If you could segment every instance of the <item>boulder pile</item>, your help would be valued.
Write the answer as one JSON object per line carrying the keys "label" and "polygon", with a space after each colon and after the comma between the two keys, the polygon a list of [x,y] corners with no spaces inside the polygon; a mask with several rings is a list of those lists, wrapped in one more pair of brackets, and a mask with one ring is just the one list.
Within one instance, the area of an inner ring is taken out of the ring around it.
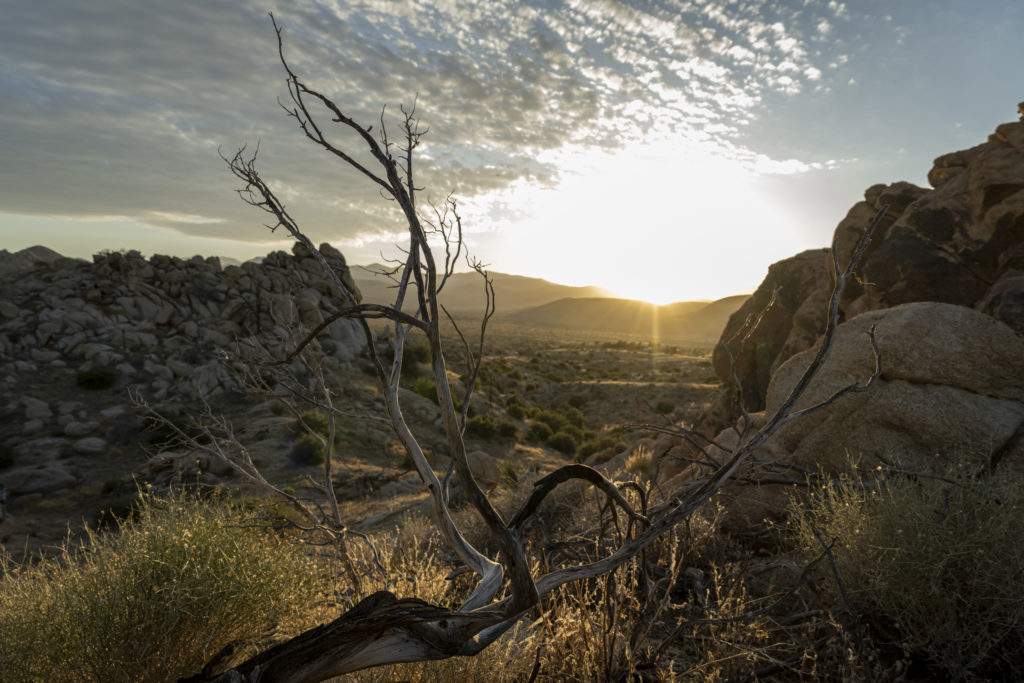
{"label": "boulder pile", "polygon": [[[238,382],[222,361],[239,340],[256,337],[274,354],[291,350],[298,339],[339,309],[343,302],[313,254],[297,242],[291,254],[279,250],[259,261],[222,267],[217,257],[184,259],[158,255],[145,259],[137,252],[98,254],[91,263],[63,257],[34,260],[10,258],[0,280],[0,382],[8,399],[0,404],[0,441],[7,460],[17,465],[0,473],[11,496],[46,493],[74,486],[84,460],[100,458],[117,439],[131,411],[126,390],[135,389],[150,402],[183,409],[238,388]],[[355,322],[344,319],[332,323],[310,346],[327,370],[352,360],[362,349],[363,337]],[[357,300],[362,299],[341,253],[326,243],[319,251]],[[113,387],[117,394],[95,390]]]}

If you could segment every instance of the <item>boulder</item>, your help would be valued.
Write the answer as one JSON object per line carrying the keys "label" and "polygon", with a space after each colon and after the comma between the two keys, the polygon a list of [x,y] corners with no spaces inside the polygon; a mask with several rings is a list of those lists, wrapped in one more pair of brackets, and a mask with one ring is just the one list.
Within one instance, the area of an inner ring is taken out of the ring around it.
{"label": "boulder", "polygon": [[[876,367],[868,332],[874,324],[883,372],[868,391],[846,395],[830,405],[786,424],[754,454],[760,462],[788,462],[806,471],[858,476],[892,462],[910,471],[940,474],[957,467],[976,474],[999,472],[1016,478],[1024,475],[1024,338],[993,318],[969,308],[943,303],[919,302],[864,314],[839,326],[829,355],[795,406],[797,411],[823,402],[846,386],[867,381]],[[729,526],[745,531],[766,520],[782,520],[794,490],[776,485],[757,485],[766,478],[765,470],[749,466],[736,475],[746,484],[730,483],[722,492],[723,499],[734,499],[734,505],[727,504]],[[777,369],[767,393],[767,420],[777,412],[814,357],[816,346],[793,357]],[[730,428],[717,435],[716,442],[728,450],[740,443],[739,431]],[[714,448],[711,456],[721,458],[727,454]]]}
{"label": "boulder", "polygon": [[[882,362],[882,375],[869,391],[844,397],[831,406],[789,423],[769,442],[772,448],[800,465],[840,471],[852,458],[876,466],[875,454],[903,462],[912,468],[937,470],[962,460],[977,471],[1024,458],[1024,442],[1019,438],[1024,422],[1024,338],[1002,323],[969,308],[941,303],[922,302],[866,313],[838,327],[832,352],[796,406],[797,410],[820,402],[843,387],[870,378],[875,362],[867,333],[873,324]],[[793,357],[776,372],[768,392],[768,418],[775,413],[815,354],[813,348]]]}
{"label": "boulder", "polygon": [[480,487],[486,490],[494,488],[500,483],[501,479],[500,471],[494,459],[488,453],[478,450],[467,453],[467,459],[469,466],[474,478]]}

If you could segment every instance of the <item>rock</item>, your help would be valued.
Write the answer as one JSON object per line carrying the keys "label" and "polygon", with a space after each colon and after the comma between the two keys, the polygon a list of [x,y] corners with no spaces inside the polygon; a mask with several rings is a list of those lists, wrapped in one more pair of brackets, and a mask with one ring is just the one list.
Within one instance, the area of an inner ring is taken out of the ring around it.
{"label": "rock", "polygon": [[[829,278],[829,250],[820,249],[805,252],[770,266],[767,277],[752,296],[731,316],[713,353],[712,361],[716,373],[727,387],[732,387],[734,373],[739,380],[744,403],[749,411],[761,410],[772,369],[817,338],[824,326],[824,304],[815,312],[813,303],[805,305],[808,300],[820,298],[820,292],[827,289]],[[766,309],[774,293],[776,301],[774,305]]]}
{"label": "rock", "polygon": [[5,474],[5,483],[11,496],[22,496],[32,494],[46,494],[73,487],[78,483],[76,477],[59,466],[49,466],[41,469],[37,467],[29,467],[16,469]]}
{"label": "rock", "polygon": [[77,453],[88,455],[98,454],[106,452],[108,446],[106,440],[99,437],[87,437],[77,440],[71,448]]}
{"label": "rock", "polygon": [[24,410],[24,414],[27,420],[38,419],[44,420],[53,417],[52,410],[47,402],[30,396],[23,396],[21,400]]}
{"label": "rock", "polygon": [[22,425],[21,433],[28,435],[35,434],[43,430],[45,424],[43,420],[38,418],[34,418],[36,419],[26,420]]}
{"label": "rock", "polygon": [[59,359],[61,354],[56,351],[33,348],[30,352],[30,356],[34,362],[47,363]]}
{"label": "rock", "polygon": [[499,469],[493,458],[488,453],[478,450],[467,453],[467,459],[470,470],[474,478],[481,487],[486,490],[496,487],[501,482],[501,477]]}
{"label": "rock", "polygon": [[[871,458],[875,453],[902,461],[912,468],[941,469],[955,459],[969,461],[978,472],[994,459],[1024,459],[1024,443],[1011,443],[1024,421],[1024,338],[990,317],[962,306],[924,302],[864,314],[838,328],[833,350],[826,363],[797,405],[797,409],[817,403],[842,387],[869,377],[875,365],[866,331],[873,325],[881,354],[883,374],[871,391],[845,397],[835,405],[790,423],[780,431],[774,445],[800,465],[825,466],[835,472],[849,458],[867,458],[872,467],[879,463]],[[768,416],[776,411],[814,354],[811,349],[792,359],[777,372],[768,393]]]}
{"label": "rock", "polygon": [[[931,190],[904,182],[872,186],[837,227],[834,236],[837,259],[845,267],[856,243],[877,211],[887,204],[889,208],[840,304],[840,320],[850,320],[865,313],[920,301],[941,302],[976,308],[1019,331],[1024,331],[1024,120],[1000,125],[989,140],[975,147],[937,157],[928,176]],[[811,346],[824,329],[825,306],[832,289],[831,264],[825,251],[816,263],[811,251],[770,266],[768,275],[753,297],[732,317],[714,354],[714,368],[726,387],[731,387],[734,368],[738,377],[745,407],[752,412],[763,408],[769,378],[787,359]],[[734,336],[749,316],[756,316],[777,287],[780,305],[768,312],[753,335],[731,344],[736,361],[731,365],[723,344]],[[740,413],[736,391],[714,419],[703,419],[706,437],[728,424]]]}
{"label": "rock", "polygon": [[[64,426],[64,435],[74,438],[84,437],[98,429],[99,423],[95,421],[83,422],[73,421]],[[83,452],[79,450],[78,452]]]}

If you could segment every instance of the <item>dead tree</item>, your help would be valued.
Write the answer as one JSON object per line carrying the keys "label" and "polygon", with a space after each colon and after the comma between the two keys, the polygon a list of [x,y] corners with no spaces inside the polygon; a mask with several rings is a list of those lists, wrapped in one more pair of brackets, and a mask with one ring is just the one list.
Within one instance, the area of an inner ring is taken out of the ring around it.
{"label": "dead tree", "polygon": [[[824,339],[815,358],[779,412],[705,476],[694,481],[645,515],[633,509],[619,485],[583,464],[565,466],[538,481],[533,492],[512,520],[505,521],[474,479],[469,467],[463,435],[466,409],[479,366],[481,345],[474,356],[466,337],[458,333],[472,364],[459,412],[452,401],[441,334],[442,315],[447,316],[438,298],[462,251],[461,224],[453,200],[429,222],[420,216],[414,172],[414,151],[426,130],[420,127],[414,108],[401,110],[400,139],[392,141],[382,112],[377,133],[346,115],[335,102],[303,81],[292,69],[285,56],[281,29],[272,16],[280,60],[286,72],[289,102],[282,105],[308,139],[365,177],[400,208],[407,225],[409,242],[403,263],[393,271],[397,291],[393,306],[358,302],[319,253],[257,170],[255,154],[247,157],[244,148],[225,161],[245,186],[238,191],[243,200],[274,217],[270,230],[281,228],[310,248],[346,305],[336,314],[358,320],[384,394],[388,421],[415,466],[431,498],[434,521],[448,545],[479,580],[460,607],[452,610],[381,591],[368,596],[334,621],[309,630],[224,672],[213,662],[189,681],[214,681],[311,683],[360,669],[394,663],[431,660],[478,654],[553,591],[566,583],[603,576],[635,558],[706,503],[781,425],[812,409],[794,411],[794,405],[827,356],[838,319],[838,300],[855,264],[843,270],[835,263],[836,284]],[[584,480],[631,519],[630,532],[614,552],[590,562],[534,576],[524,549],[524,536],[547,495],[569,480]],[[444,484],[438,479],[404,418],[398,396],[403,346],[409,333],[423,334],[429,343],[432,369],[453,473],[499,549],[498,557],[488,557],[466,539],[452,518]],[[394,356],[388,368],[377,353],[368,319],[387,319],[394,324]],[[370,161],[364,162],[334,142],[334,130],[355,136]],[[494,290],[481,264],[471,264],[483,277],[487,304],[480,333],[482,338],[494,305]],[[445,247],[444,263],[437,262],[428,240],[433,234]],[[868,388],[879,373],[862,384],[851,385],[828,400]],[[863,252],[875,224],[866,230],[853,261]],[[305,339],[287,361],[317,334],[319,328]]]}

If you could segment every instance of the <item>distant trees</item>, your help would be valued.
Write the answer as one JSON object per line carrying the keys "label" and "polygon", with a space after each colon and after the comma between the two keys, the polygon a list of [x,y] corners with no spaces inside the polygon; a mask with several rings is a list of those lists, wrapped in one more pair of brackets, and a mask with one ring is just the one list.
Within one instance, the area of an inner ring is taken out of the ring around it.
{"label": "distant trees", "polygon": [[[256,154],[242,149],[225,160],[233,174],[245,185],[238,191],[242,200],[274,217],[271,229],[283,228],[316,257],[344,305],[338,314],[358,321],[385,400],[387,420],[430,495],[434,522],[448,546],[479,580],[456,608],[443,607],[381,591],[368,596],[340,617],[259,654],[229,671],[218,672],[213,664],[191,680],[313,682],[375,665],[472,655],[486,648],[560,585],[606,575],[627,563],[640,561],[654,542],[699,509],[750,457],[757,447],[784,422],[795,418],[794,403],[825,358],[837,322],[836,303],[851,270],[836,269],[837,284],[824,345],[787,404],[758,432],[746,435],[727,460],[706,462],[707,474],[648,510],[646,495],[625,495],[634,484],[613,483],[595,470],[580,464],[566,465],[538,481],[531,495],[511,519],[504,519],[473,477],[463,437],[470,400],[480,369],[484,337],[495,306],[494,286],[481,262],[466,258],[471,268],[480,274],[485,306],[479,331],[471,341],[438,300],[459,259],[465,257],[461,220],[456,201],[451,197],[425,214],[417,198],[415,151],[427,130],[421,126],[414,107],[400,109],[400,124],[394,137],[383,114],[375,127],[353,120],[336,102],[305,82],[288,64],[281,29],[272,14],[280,60],[287,77],[288,101],[281,105],[310,141],[355,171],[402,210],[408,238],[404,260],[391,271],[396,295],[391,306],[360,302],[316,249],[256,167]],[[550,493],[572,479],[586,482],[628,521],[615,551],[577,566],[547,569],[527,554],[526,535]],[[442,482],[435,473],[404,416],[398,393],[404,346],[411,335],[422,335],[430,348],[430,368],[447,442],[448,474]],[[471,543],[453,519],[448,490],[453,475],[479,516],[497,553],[492,557]],[[451,389],[440,325],[446,318],[456,329],[461,354],[468,365],[457,408]],[[382,358],[368,320],[387,319],[393,326],[391,361]],[[655,600],[666,588],[641,571],[644,581],[635,591],[646,600]],[[353,136],[364,152],[360,157],[334,140],[337,131]],[[284,361],[294,358],[319,332],[317,328]],[[443,255],[436,254],[429,241],[443,246]],[[848,392],[861,390],[870,383],[849,387]]]}

